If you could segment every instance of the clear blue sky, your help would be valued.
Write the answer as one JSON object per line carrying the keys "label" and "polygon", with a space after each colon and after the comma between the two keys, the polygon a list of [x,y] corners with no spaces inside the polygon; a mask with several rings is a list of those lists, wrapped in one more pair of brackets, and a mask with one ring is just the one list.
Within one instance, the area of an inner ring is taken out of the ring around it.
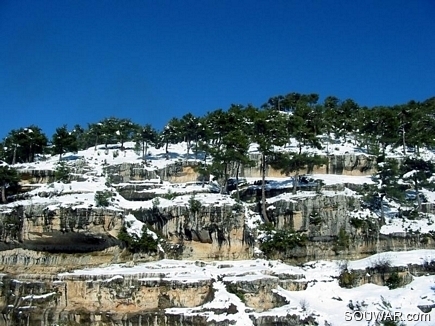
{"label": "clear blue sky", "polygon": [[0,138],[5,137],[10,130],[36,123],[50,138],[56,128],[66,123],[70,129],[77,123],[84,126],[110,116],[129,118],[140,124],[150,123],[159,130],[172,116],[180,117],[189,111],[198,116],[218,108],[227,109],[231,103],[261,105],[270,97],[294,92],[319,94],[321,100],[331,94],[341,99],[351,98],[361,105],[368,106],[401,104],[413,99],[419,102],[435,95],[435,1],[383,0],[352,1],[322,0],[273,1],[209,0],[182,1],[172,0],[114,1],[0,0]]}

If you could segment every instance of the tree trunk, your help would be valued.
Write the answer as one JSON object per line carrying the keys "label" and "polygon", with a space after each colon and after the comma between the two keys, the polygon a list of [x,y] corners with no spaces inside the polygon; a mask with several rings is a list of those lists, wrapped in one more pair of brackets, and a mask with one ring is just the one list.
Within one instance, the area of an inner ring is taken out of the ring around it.
{"label": "tree trunk", "polygon": [[195,139],[195,154],[194,152],[195,157],[195,161],[197,160],[198,148],[198,136],[196,136]]}
{"label": "tree trunk", "polygon": [[15,145],[13,153],[12,165],[16,164],[16,159],[17,145]]}
{"label": "tree trunk", "polygon": [[6,189],[5,185],[2,185],[1,188],[1,201],[2,203],[6,203],[7,202],[6,199]]}
{"label": "tree trunk", "polygon": [[236,165],[236,189],[237,199],[240,200],[239,187],[239,175],[240,163],[239,161]]}
{"label": "tree trunk", "polygon": [[30,144],[30,149],[29,158],[29,162],[34,162],[34,150],[32,144]]}
{"label": "tree trunk", "polygon": [[265,222],[269,223],[270,221],[267,215],[266,204],[265,185],[265,181],[266,167],[265,162],[266,164],[265,154],[262,154],[261,161],[262,181],[262,187],[261,192],[262,190],[261,206],[261,210],[263,218]]}
{"label": "tree trunk", "polygon": [[[202,188],[206,187],[205,186],[205,182],[207,167],[206,163],[207,161],[207,152],[205,152],[204,157],[204,168],[202,180]],[[210,176],[209,177],[209,184],[211,183]],[[208,171],[207,174],[209,174]]]}
{"label": "tree trunk", "polygon": [[226,176],[228,175],[227,170],[227,164],[225,164],[224,173],[224,183],[221,189],[221,194],[225,194],[223,193],[226,192],[227,184],[228,177]]}
{"label": "tree trunk", "polygon": [[380,197],[381,213],[381,226],[386,224],[385,219],[385,215],[383,203],[383,199],[385,195],[381,195]]}
{"label": "tree trunk", "polygon": [[98,150],[97,149],[98,141],[98,134],[96,134],[96,138],[95,142],[94,151]]}
{"label": "tree trunk", "polygon": [[142,159],[144,159],[145,155],[145,145],[143,139],[142,141]]}
{"label": "tree trunk", "polygon": [[295,173],[293,181],[293,186],[292,193],[295,194],[296,194],[297,190],[298,182],[299,173],[298,169]]}
{"label": "tree trunk", "polygon": [[414,187],[416,194],[418,206],[418,210],[420,213],[421,209],[421,203],[422,205],[421,200],[419,190],[417,178],[414,178]]}
{"label": "tree trunk", "polygon": [[189,158],[190,145],[190,141],[187,141],[187,147],[186,162],[187,162]]}
{"label": "tree trunk", "polygon": [[405,134],[405,130],[403,125],[402,136],[403,150],[403,154],[406,155],[406,149]]}

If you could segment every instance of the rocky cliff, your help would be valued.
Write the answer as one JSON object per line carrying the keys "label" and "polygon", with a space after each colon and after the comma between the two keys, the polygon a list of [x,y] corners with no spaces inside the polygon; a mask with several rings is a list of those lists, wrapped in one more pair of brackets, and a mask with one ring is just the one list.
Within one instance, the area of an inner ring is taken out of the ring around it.
{"label": "rocky cliff", "polygon": [[[202,162],[198,161],[189,161],[181,160],[174,162],[169,162],[163,167],[159,167],[153,166],[151,162],[110,164],[106,164],[104,171],[111,179],[112,184],[123,183],[131,181],[157,179],[164,180],[177,183],[202,180],[202,178],[194,167]],[[328,162],[327,164],[319,167],[313,166],[299,172],[302,174],[327,174],[350,175],[372,175],[376,170],[376,157],[364,154],[349,153],[343,154],[324,155]],[[53,169],[47,169],[36,166],[31,169],[20,169],[22,179],[25,183],[36,184],[53,182],[55,179],[55,173]],[[259,154],[251,154],[250,158],[255,164],[249,167],[241,167],[240,172],[240,177],[248,177],[261,178],[261,158]],[[75,167],[72,172],[77,176],[85,174],[89,174],[92,169],[87,162],[82,159],[75,162]],[[283,177],[280,172],[268,166],[266,172],[267,177]],[[230,175],[235,175],[235,165],[229,168]]]}
{"label": "rocky cliff", "polygon": [[[269,184],[266,193],[267,218],[272,222],[266,225],[260,214],[260,188],[254,184],[242,189],[241,200],[217,193],[211,183],[194,182],[168,186],[167,181],[185,182],[199,179],[195,167],[180,160],[163,168],[152,167],[152,162],[103,164],[101,169],[92,169],[89,162],[81,159],[73,168],[70,184],[51,183],[55,174],[41,170],[22,170],[30,191],[15,197],[16,202],[0,207],[0,265],[2,273],[0,301],[3,316],[0,325],[231,325],[241,323],[245,325],[309,325],[315,323],[316,315],[304,313],[304,305],[291,300],[288,293],[307,290],[317,282],[335,282],[340,274],[319,278],[306,276],[311,267],[282,266],[262,259],[280,259],[294,265],[320,259],[337,260],[358,259],[378,252],[430,248],[434,245],[433,235],[416,232],[380,232],[385,223],[378,212],[361,206],[360,184],[346,183],[301,188],[293,195],[291,185],[285,183],[277,187]],[[346,154],[330,156],[327,166],[307,171],[353,175],[373,173],[374,159],[364,155]],[[353,270],[355,286],[370,283],[383,285],[393,274],[363,270]],[[154,250],[141,252],[143,228],[156,237]],[[240,177],[260,177],[259,163],[254,167],[242,169]],[[409,269],[397,269],[403,285],[411,282]],[[401,218],[390,212],[388,218],[392,225]],[[268,168],[267,177],[282,176],[279,172]],[[432,213],[432,203],[427,203],[422,212]],[[98,192],[102,196],[101,203],[96,200]]]}

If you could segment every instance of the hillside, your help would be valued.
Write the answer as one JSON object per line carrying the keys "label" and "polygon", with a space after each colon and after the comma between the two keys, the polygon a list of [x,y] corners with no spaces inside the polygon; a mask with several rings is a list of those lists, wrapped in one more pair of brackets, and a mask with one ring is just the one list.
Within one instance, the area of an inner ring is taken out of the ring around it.
{"label": "hillside", "polygon": [[[429,312],[434,304],[433,278],[435,195],[431,187],[422,187],[416,195],[408,175],[403,175],[397,180],[405,200],[397,201],[387,196],[379,201],[372,198],[373,189],[380,187],[376,158],[356,146],[353,138],[330,140],[322,136],[320,149],[304,146],[293,139],[276,151],[309,153],[327,158],[326,165],[298,170],[296,192],[293,175],[286,176],[268,165],[265,181],[267,224],[261,212],[261,164],[257,144],[250,144],[249,154],[256,164],[240,168],[239,200],[235,190],[224,191],[221,178],[200,174],[204,156],[187,153],[187,143],[169,144],[167,154],[164,148],[149,146],[146,161],[134,148],[134,143],[102,145],[60,156],[40,156],[35,162],[14,164],[21,177],[22,192],[10,198],[10,203],[0,205],[0,256],[4,273],[0,300],[5,318],[0,324],[19,324],[26,320],[43,325],[60,324],[123,325],[126,320],[131,325],[230,325],[361,325],[360,320],[345,320],[345,312],[354,313],[358,309],[369,312],[386,311],[408,313]],[[421,148],[419,157],[429,162],[434,161],[434,152]],[[405,159],[400,151],[387,148],[386,157]],[[58,182],[60,167],[66,171],[64,182]],[[406,321],[405,325],[431,325],[427,323]]]}

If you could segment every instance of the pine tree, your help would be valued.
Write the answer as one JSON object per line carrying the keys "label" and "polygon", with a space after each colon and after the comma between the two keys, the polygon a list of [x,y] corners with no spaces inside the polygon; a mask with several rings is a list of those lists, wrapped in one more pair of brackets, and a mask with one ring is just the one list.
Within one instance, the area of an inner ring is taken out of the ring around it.
{"label": "pine tree", "polygon": [[77,142],[77,146],[79,150],[83,150],[93,145],[93,144],[88,145],[87,133],[83,127],[82,127],[78,124],[76,124],[71,132],[75,137]]}
{"label": "pine tree", "polygon": [[181,129],[184,140],[187,144],[186,161],[188,160],[189,156],[189,152],[191,148],[193,142],[197,143],[199,135],[199,118],[194,116],[192,113],[187,113],[182,117],[180,121],[181,125]]}
{"label": "pine tree", "polygon": [[377,192],[373,195],[375,195],[375,207],[380,209],[381,215],[381,224],[384,225],[385,221],[384,205],[383,205],[385,197],[392,198],[397,201],[401,201],[404,197],[403,194],[399,188],[399,184],[398,183],[400,175],[399,164],[397,160],[393,159],[384,159],[382,155],[377,161],[377,174],[376,176],[378,181]]}
{"label": "pine tree", "polygon": [[55,132],[52,137],[52,146],[53,144],[52,150],[54,154],[59,154],[59,162],[63,154],[67,152],[76,152],[78,149],[77,140],[75,134],[71,132],[68,132],[66,124],[63,127],[57,128]]}
{"label": "pine tree", "polygon": [[17,130],[12,130],[4,140],[4,151],[5,159],[8,163],[13,164],[20,162],[33,162],[36,154],[42,154],[47,146],[47,138],[40,128],[34,125],[32,125],[26,128],[21,128]]}
{"label": "pine tree", "polygon": [[164,128],[160,134],[159,141],[165,145],[165,149],[166,157],[167,161],[169,159],[169,155],[168,148],[169,144],[175,144],[182,141],[183,140],[181,123],[179,119],[175,118],[172,118]]}
{"label": "pine tree", "polygon": [[91,145],[92,143],[94,147],[95,152],[97,149],[97,145],[99,145],[101,141],[101,137],[103,132],[103,127],[102,129],[103,123],[100,122],[96,123],[88,124],[88,130],[86,134],[87,143],[86,147]]}
{"label": "pine tree", "polygon": [[7,165],[0,165],[0,182],[1,200],[2,204],[7,202],[6,193],[8,189],[18,188],[19,178],[17,171]]}
{"label": "pine tree", "polygon": [[124,150],[124,143],[127,141],[133,140],[136,136],[138,131],[140,128],[140,126],[134,123],[129,119],[115,119],[111,118],[112,129],[116,129],[115,134],[115,140],[121,144],[121,150]]}
{"label": "pine tree", "polygon": [[136,144],[140,144],[142,151],[142,159],[146,160],[147,150],[149,145],[156,145],[156,144],[158,140],[158,134],[156,130],[149,124],[146,124],[145,126],[140,129],[136,136]]}
{"label": "pine tree", "polygon": [[204,119],[208,129],[213,131],[209,134],[210,139],[210,143],[214,145],[219,145],[223,136],[234,126],[230,125],[228,118],[227,112],[225,112],[221,109],[218,109],[211,112],[208,112]]}
{"label": "pine tree", "polygon": [[401,171],[403,174],[402,178],[406,181],[410,181],[415,191],[419,210],[421,210],[421,202],[420,191],[424,186],[433,186],[429,181],[435,172],[435,164],[429,161],[426,161],[420,158],[407,157],[403,162],[401,166]]}
{"label": "pine tree", "polygon": [[262,185],[261,189],[262,193],[261,214],[266,222],[270,222],[270,221],[267,215],[266,207],[265,184],[266,165],[268,157],[274,155],[274,146],[282,146],[286,144],[288,139],[288,134],[286,130],[286,123],[283,114],[274,110],[270,110],[258,111],[257,109],[253,117],[254,119],[252,125],[253,127],[251,137],[252,141],[256,143],[261,156],[261,165]]}
{"label": "pine tree", "polygon": [[227,189],[228,181],[231,171],[231,167],[235,166],[233,173],[235,174],[236,182],[237,197],[239,198],[239,190],[238,188],[239,174],[241,166],[248,166],[252,164],[251,160],[249,158],[248,151],[250,143],[249,136],[240,129],[234,129],[224,136],[219,146],[211,147],[209,150],[213,158],[213,161],[209,169],[215,175],[224,179],[222,188],[222,192]]}
{"label": "pine tree", "polygon": [[318,131],[322,128],[318,125],[319,121],[315,117],[315,113],[306,103],[302,103],[297,105],[296,109],[294,111],[293,115],[287,117],[287,128],[290,136],[294,137],[298,141],[299,145],[299,154],[302,154],[302,145],[308,145],[313,146],[319,148],[321,147],[320,142],[317,137]]}

